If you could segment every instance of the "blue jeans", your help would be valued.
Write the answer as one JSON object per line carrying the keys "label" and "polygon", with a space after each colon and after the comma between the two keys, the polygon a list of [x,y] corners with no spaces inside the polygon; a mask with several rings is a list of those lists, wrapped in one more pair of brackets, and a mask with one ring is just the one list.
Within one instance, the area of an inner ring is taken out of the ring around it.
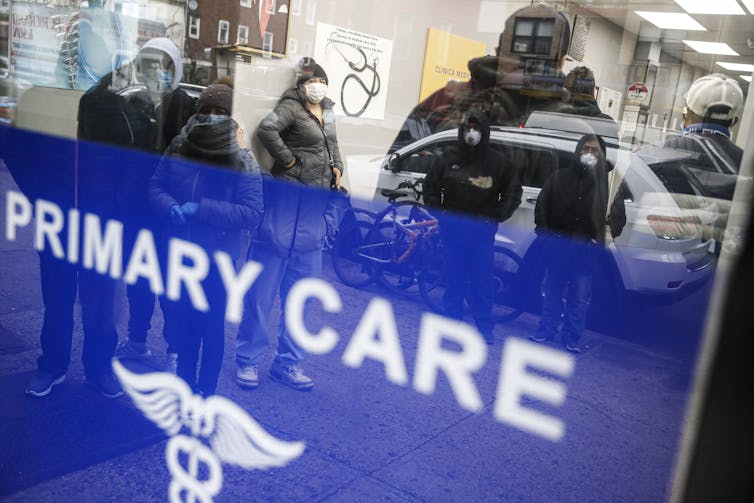
{"label": "blue jeans", "polygon": [[288,256],[281,255],[267,247],[259,245],[253,245],[248,259],[261,263],[263,270],[250,289],[245,298],[243,315],[238,331],[236,343],[236,362],[239,366],[258,365],[262,360],[270,343],[269,316],[275,297],[280,293],[281,317],[275,361],[280,364],[291,365],[298,363],[304,356],[304,352],[292,338],[287,330],[285,322],[285,303],[289,291],[297,281],[306,277],[321,277],[322,257],[322,250]]}

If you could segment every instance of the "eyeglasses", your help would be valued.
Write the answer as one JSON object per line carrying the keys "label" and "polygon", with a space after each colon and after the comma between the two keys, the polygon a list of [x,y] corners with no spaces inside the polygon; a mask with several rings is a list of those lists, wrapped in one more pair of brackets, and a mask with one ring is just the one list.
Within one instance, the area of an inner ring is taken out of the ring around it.
{"label": "eyeglasses", "polygon": [[594,147],[586,145],[584,145],[581,150],[581,153],[590,153],[597,154],[601,153],[601,149],[598,147]]}

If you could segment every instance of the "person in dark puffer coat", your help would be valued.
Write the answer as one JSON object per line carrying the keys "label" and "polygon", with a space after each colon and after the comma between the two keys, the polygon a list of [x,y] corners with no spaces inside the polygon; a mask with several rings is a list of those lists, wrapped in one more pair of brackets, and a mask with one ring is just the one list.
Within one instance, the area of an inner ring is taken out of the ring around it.
{"label": "person in dark puffer coat", "polygon": [[[249,151],[240,147],[237,140],[238,125],[230,116],[232,105],[232,88],[215,84],[207,87],[199,98],[197,114],[191,118],[179,136],[173,140],[150,183],[150,204],[169,229],[167,234],[199,244],[210,257],[218,250],[226,252],[235,260],[240,249],[240,232],[241,228],[256,229],[263,214],[262,182],[259,167]],[[226,306],[226,293],[215,262],[211,261],[209,275],[201,282],[210,306],[208,312],[201,312],[192,306],[185,290],[181,292],[181,300],[171,303],[164,316],[173,318],[172,322],[178,336],[178,360],[177,373],[198,393],[206,396],[214,393],[221,366],[224,344],[224,321]],[[201,365],[197,364],[201,347]]]}
{"label": "person in dark puffer coat", "polygon": [[[237,384],[247,389],[258,387],[258,366],[267,350],[269,338],[268,316],[279,291],[283,307],[289,288],[303,277],[316,277],[321,274],[322,256],[326,225],[324,217],[331,189],[339,187],[343,166],[336,135],[333,102],[326,97],[328,79],[324,69],[308,57],[300,62],[297,86],[284,92],[276,107],[260,124],[257,135],[274,160],[269,183],[265,183],[265,214],[259,230],[258,240],[251,247],[249,259],[264,264],[264,269],[246,297],[243,319],[239,328],[236,346]],[[272,378],[297,390],[310,390],[314,382],[302,372],[299,363],[304,354],[287,331],[285,323],[281,322],[276,355],[269,374]]]}

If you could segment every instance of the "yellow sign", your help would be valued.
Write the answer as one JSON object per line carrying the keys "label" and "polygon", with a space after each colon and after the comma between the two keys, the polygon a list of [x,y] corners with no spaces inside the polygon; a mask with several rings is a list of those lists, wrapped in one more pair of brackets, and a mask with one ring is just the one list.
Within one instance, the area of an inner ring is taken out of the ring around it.
{"label": "yellow sign", "polygon": [[451,80],[463,82],[469,80],[471,76],[468,67],[468,60],[484,55],[486,51],[486,43],[462,37],[429,27],[427,39],[419,100],[422,101],[435,91],[443,87]]}

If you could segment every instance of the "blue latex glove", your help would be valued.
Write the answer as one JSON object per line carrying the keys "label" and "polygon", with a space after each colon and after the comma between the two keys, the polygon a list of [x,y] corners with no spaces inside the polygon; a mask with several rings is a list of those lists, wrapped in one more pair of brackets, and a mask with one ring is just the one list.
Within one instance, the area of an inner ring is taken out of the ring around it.
{"label": "blue latex glove", "polygon": [[170,209],[170,214],[171,222],[175,225],[186,225],[186,219],[182,210],[179,205],[173,205]]}
{"label": "blue latex glove", "polygon": [[193,216],[197,214],[199,207],[199,203],[193,202],[186,202],[180,208],[184,216]]}

